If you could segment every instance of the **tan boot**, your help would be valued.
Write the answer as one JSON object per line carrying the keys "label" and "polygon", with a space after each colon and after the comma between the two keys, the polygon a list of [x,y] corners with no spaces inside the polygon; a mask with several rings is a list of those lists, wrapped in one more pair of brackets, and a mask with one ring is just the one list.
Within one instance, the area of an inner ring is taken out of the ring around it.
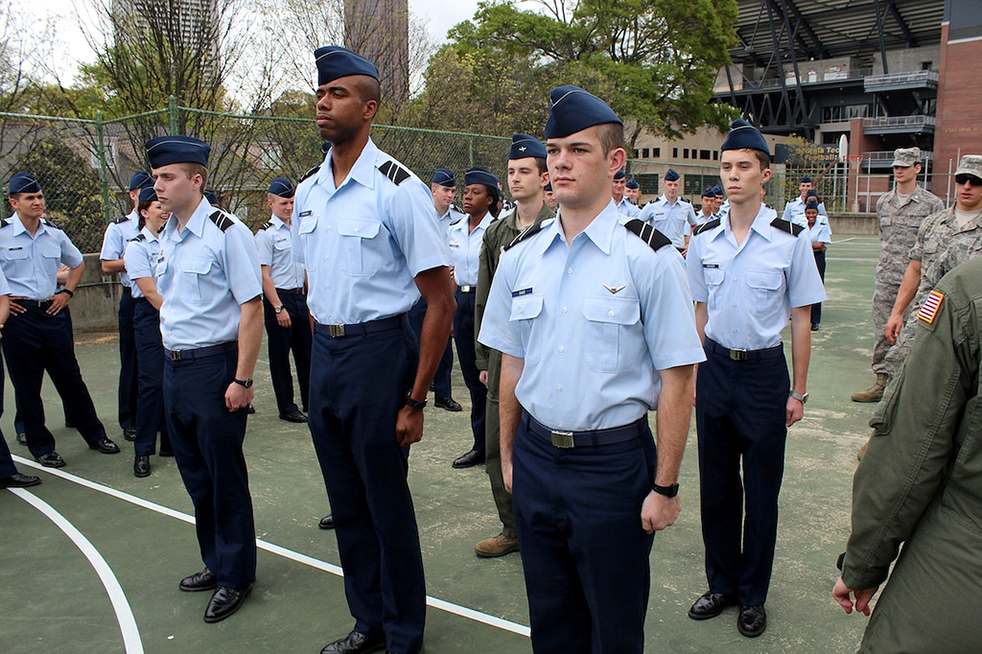
{"label": "tan boot", "polygon": [[519,545],[517,539],[508,538],[502,532],[496,536],[480,541],[475,547],[475,552],[478,557],[485,558],[493,558],[503,556],[519,549]]}
{"label": "tan boot", "polygon": [[853,393],[851,396],[852,401],[862,403],[872,403],[879,402],[882,397],[889,378],[885,373],[878,373],[876,381],[870,388],[864,391]]}

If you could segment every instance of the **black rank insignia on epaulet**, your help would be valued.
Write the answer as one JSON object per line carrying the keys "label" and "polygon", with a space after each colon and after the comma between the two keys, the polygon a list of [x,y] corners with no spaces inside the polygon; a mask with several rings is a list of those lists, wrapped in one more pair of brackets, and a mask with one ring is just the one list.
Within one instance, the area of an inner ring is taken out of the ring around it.
{"label": "black rank insignia on epaulet", "polygon": [[63,231],[61,227],[58,225],[52,222],[48,219],[43,219],[42,218],[41,223],[48,227],[49,227]]}
{"label": "black rank insignia on epaulet", "polygon": [[273,226],[273,224],[271,221],[267,221],[260,226],[260,230],[266,230]]}
{"label": "black rank insignia on epaulet", "polygon": [[523,241],[533,236],[541,231],[544,221],[534,223],[525,229],[520,233],[509,243],[502,248],[503,251],[506,251]]}
{"label": "black rank insignia on epaulet", "polygon": [[697,235],[715,228],[721,224],[721,220],[717,218],[692,228],[692,232],[693,236]]}
{"label": "black rank insignia on epaulet", "polygon": [[222,232],[227,231],[235,222],[226,214],[220,210],[218,210],[211,214],[209,217]]}
{"label": "black rank insignia on epaulet", "polygon": [[636,218],[625,223],[624,226],[631,232],[646,242],[652,249],[656,251],[667,245],[671,245],[671,240],[662,233],[644,221]]}
{"label": "black rank insignia on epaulet", "polygon": [[128,239],[129,242],[138,242],[146,239],[145,234],[141,233],[134,237],[135,238]]}
{"label": "black rank insignia on epaulet", "polygon": [[320,165],[314,167],[309,170],[298,179],[298,184],[308,178],[315,174],[319,171]]}
{"label": "black rank insignia on epaulet", "polygon": [[398,185],[410,177],[411,173],[391,160],[389,160],[378,167],[378,170],[389,179],[397,185]]}
{"label": "black rank insignia on epaulet", "polygon": [[116,224],[122,224],[128,221],[129,217],[125,215],[118,217],[116,220],[112,221]]}
{"label": "black rank insignia on epaulet", "polygon": [[10,224],[12,224],[7,220],[9,219],[0,219],[0,228],[6,227]]}
{"label": "black rank insignia on epaulet", "polygon": [[804,229],[801,225],[796,224],[778,217],[771,221],[770,225],[778,229],[778,230],[786,232],[794,236],[798,236]]}

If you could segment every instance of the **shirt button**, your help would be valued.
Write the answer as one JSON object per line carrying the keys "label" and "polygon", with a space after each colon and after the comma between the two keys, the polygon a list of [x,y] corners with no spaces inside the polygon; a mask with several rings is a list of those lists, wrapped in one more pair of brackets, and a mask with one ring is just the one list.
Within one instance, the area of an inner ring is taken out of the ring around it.
{"label": "shirt button", "polygon": [[558,349],[559,353],[563,353],[565,352],[565,348],[564,346],[560,346]]}
{"label": "shirt button", "polygon": [[615,314],[616,313],[612,310],[609,310],[607,315],[613,317]]}
{"label": "shirt button", "polygon": [[738,305],[735,303],[731,306],[733,306],[733,308],[737,308]]}
{"label": "shirt button", "polygon": [[567,307],[563,307],[562,309],[562,313],[564,314],[568,313],[568,309]]}
{"label": "shirt button", "polygon": [[567,269],[567,274],[572,274],[574,268],[570,267],[568,268]]}
{"label": "shirt button", "polygon": [[355,232],[359,231],[360,228],[357,226],[355,226],[354,229]]}
{"label": "shirt button", "polygon": [[557,391],[560,392],[562,391],[562,385],[557,385],[556,388]]}

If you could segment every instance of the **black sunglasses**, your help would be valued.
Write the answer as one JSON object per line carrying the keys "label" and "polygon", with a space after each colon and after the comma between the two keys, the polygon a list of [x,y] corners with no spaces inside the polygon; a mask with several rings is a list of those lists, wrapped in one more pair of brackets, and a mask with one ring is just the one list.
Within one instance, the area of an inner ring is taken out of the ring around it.
{"label": "black sunglasses", "polygon": [[982,186],[982,179],[970,174],[961,174],[955,176],[955,180],[956,184],[961,185],[968,183],[972,186]]}

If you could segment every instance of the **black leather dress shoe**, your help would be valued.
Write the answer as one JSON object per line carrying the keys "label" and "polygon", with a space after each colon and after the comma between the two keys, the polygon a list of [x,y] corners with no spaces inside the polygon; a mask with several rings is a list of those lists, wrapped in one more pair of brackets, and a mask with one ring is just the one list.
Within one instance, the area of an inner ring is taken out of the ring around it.
{"label": "black leather dress shoe", "polygon": [[757,606],[741,606],[740,612],[737,624],[739,632],[745,637],[752,638],[759,636],[766,630],[766,613],[763,605]]}
{"label": "black leather dress shoe", "polygon": [[247,412],[249,415],[257,413],[256,412],[256,411],[253,405],[253,404],[250,403],[247,408]]}
{"label": "black leather dress shoe", "polygon": [[724,594],[707,591],[694,602],[687,614],[691,619],[702,620],[713,618],[719,615],[726,608],[736,604],[735,599]]}
{"label": "black leather dress shoe", "polygon": [[356,631],[352,631],[344,638],[335,641],[327,645],[321,650],[321,654],[362,654],[379,651],[385,648],[385,637],[383,632],[375,635],[364,634]]}
{"label": "black leather dress shoe", "polygon": [[147,455],[136,455],[134,462],[134,475],[139,478],[148,477],[151,473],[151,468],[149,458]]}
{"label": "black leather dress shoe", "polygon": [[251,584],[244,588],[238,589],[223,586],[219,586],[213,595],[206,609],[203,618],[206,623],[215,623],[223,620],[231,615],[239,609],[253,588]]}
{"label": "black leather dress shoe", "polygon": [[485,452],[482,450],[477,450],[473,449],[452,462],[452,468],[459,469],[468,468],[485,462]]}
{"label": "black leather dress shoe", "polygon": [[52,451],[44,455],[35,458],[38,463],[45,467],[57,468],[64,467],[66,464],[63,458],[56,452]]}
{"label": "black leather dress shoe", "polygon": [[40,484],[42,480],[39,477],[31,475],[24,475],[16,471],[13,475],[4,478],[0,478],[0,489],[9,488],[23,488],[33,486]]}
{"label": "black leather dress shoe", "polygon": [[131,442],[135,441],[136,437],[136,428],[131,426],[124,429],[124,440]]}
{"label": "black leather dress shoe", "polygon": [[444,398],[435,398],[434,402],[434,406],[444,409],[451,412],[458,412],[462,411],[462,406],[451,397]]}
{"label": "black leather dress shoe", "polygon": [[334,529],[335,524],[334,523],[333,514],[330,514],[320,519],[318,526],[321,529],[327,530]]}
{"label": "black leather dress shoe", "polygon": [[27,445],[27,437],[26,433],[21,432],[16,434],[16,440],[18,444],[25,446]]}
{"label": "black leather dress shoe", "polygon": [[279,419],[294,423],[307,423],[308,419],[307,415],[298,410],[294,410],[293,412],[287,413],[281,413],[279,416]]}
{"label": "black leather dress shoe", "polygon": [[97,450],[101,453],[106,454],[115,454],[121,452],[117,444],[107,437],[104,437],[95,443],[89,445],[89,449]]}
{"label": "black leather dress shoe", "polygon": [[182,579],[179,585],[180,590],[188,592],[197,592],[211,590],[217,587],[217,574],[211,571],[206,567],[200,572],[193,574]]}

